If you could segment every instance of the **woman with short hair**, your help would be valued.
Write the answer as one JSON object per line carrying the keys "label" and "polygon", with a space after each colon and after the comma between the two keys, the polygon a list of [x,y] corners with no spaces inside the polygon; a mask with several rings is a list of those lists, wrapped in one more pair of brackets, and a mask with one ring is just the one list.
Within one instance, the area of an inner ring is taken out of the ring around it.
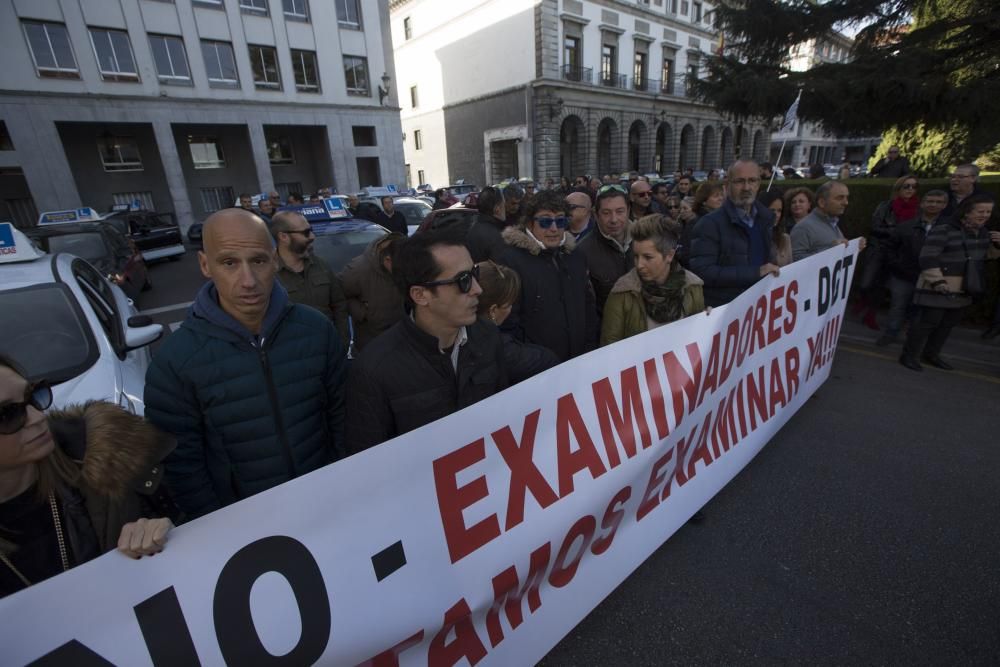
{"label": "woman with short hair", "polygon": [[784,221],[785,231],[790,231],[792,227],[807,216],[815,205],[815,195],[809,188],[803,187],[796,187],[787,190],[784,195]]}
{"label": "woman with short hair", "polygon": [[631,231],[635,267],[616,282],[605,305],[601,335],[601,346],[610,344],[705,310],[702,279],[682,267],[676,257],[678,242],[677,226],[661,215],[644,216],[634,224]]}

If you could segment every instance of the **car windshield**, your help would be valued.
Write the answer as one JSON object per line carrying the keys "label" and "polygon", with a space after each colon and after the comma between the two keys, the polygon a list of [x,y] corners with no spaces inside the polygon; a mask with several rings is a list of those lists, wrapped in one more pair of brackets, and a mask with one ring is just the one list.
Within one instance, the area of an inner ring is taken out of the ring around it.
{"label": "car windshield", "polygon": [[4,313],[3,345],[5,352],[18,361],[32,379],[46,379],[54,384],[75,377],[91,366],[98,355],[92,335],[88,335],[89,328],[70,291],[63,285],[55,283],[45,284],[0,292],[0,312]]}
{"label": "car windshield", "polygon": [[369,243],[378,238],[385,236],[387,232],[379,227],[373,226],[366,228],[336,233],[320,234],[314,242],[313,252],[327,263],[335,273],[339,273],[355,257],[362,253]]}
{"label": "car windshield", "polygon": [[431,211],[432,207],[422,202],[401,202],[395,204],[395,208],[401,212],[406,220],[407,225],[419,225],[423,220]]}
{"label": "car windshield", "polygon": [[97,232],[84,232],[75,234],[54,235],[47,238],[48,251],[52,254],[64,252],[75,255],[94,263],[107,259],[108,249],[101,234]]}

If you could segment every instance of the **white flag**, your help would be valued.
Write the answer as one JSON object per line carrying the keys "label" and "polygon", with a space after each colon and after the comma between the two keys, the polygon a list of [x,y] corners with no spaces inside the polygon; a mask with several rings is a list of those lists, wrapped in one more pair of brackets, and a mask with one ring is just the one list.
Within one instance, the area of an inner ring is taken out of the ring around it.
{"label": "white flag", "polygon": [[789,108],[784,117],[783,123],[779,130],[782,133],[791,130],[797,121],[797,112],[801,95],[801,89],[796,98]]}

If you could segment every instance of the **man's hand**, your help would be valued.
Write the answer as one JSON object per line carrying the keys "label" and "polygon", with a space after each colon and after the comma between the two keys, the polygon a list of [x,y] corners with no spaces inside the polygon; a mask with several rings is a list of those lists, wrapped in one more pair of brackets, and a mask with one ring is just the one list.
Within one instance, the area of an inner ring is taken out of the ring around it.
{"label": "man's hand", "polygon": [[770,263],[766,263],[760,267],[759,277],[763,277],[767,275],[767,274],[771,274],[776,277],[779,276],[780,271],[780,267],[774,264]]}
{"label": "man's hand", "polygon": [[119,551],[132,558],[137,559],[144,555],[152,555],[161,551],[166,543],[167,533],[174,527],[171,520],[167,518],[149,519],[142,518],[137,521],[123,525],[117,547]]}
{"label": "man's hand", "polygon": [[995,244],[1000,244],[1000,231],[990,231],[989,234],[991,242]]}
{"label": "man's hand", "polygon": [[951,292],[946,282],[941,281],[933,286],[935,291],[942,294],[950,294]]}

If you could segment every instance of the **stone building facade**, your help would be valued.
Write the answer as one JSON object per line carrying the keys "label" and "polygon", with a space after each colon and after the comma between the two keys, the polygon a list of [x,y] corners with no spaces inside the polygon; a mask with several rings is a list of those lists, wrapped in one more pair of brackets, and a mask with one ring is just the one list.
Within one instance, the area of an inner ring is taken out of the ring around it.
{"label": "stone building facade", "polygon": [[[704,61],[718,45],[711,4],[676,0],[473,0],[461,19],[448,18],[443,0],[394,0],[390,3],[394,46],[401,91],[413,86],[431,93],[419,96],[418,108],[402,103],[406,159],[411,172],[438,186],[459,178],[487,184],[509,177],[531,177],[538,180],[583,174],[601,174],[627,171],[668,173],[678,169],[708,169],[726,166],[738,156],[765,159],[770,149],[770,131],[765,122],[732,123],[689,95],[686,81],[701,74]],[[493,54],[496,63],[473,69],[480,52]],[[420,149],[410,140],[416,130],[422,131]],[[435,143],[428,145],[426,128],[434,128]],[[456,57],[464,66],[451,64]]]}
{"label": "stone building facade", "polygon": [[401,134],[386,5],[382,0],[194,0],[51,0],[44,2],[6,0],[0,4],[0,36],[4,41],[4,67],[0,69],[0,216],[23,226],[34,224],[39,211],[91,207],[100,211],[137,200],[148,208],[175,214],[183,227],[233,203],[237,194],[269,191],[309,193],[328,185],[345,192],[404,180]]}

